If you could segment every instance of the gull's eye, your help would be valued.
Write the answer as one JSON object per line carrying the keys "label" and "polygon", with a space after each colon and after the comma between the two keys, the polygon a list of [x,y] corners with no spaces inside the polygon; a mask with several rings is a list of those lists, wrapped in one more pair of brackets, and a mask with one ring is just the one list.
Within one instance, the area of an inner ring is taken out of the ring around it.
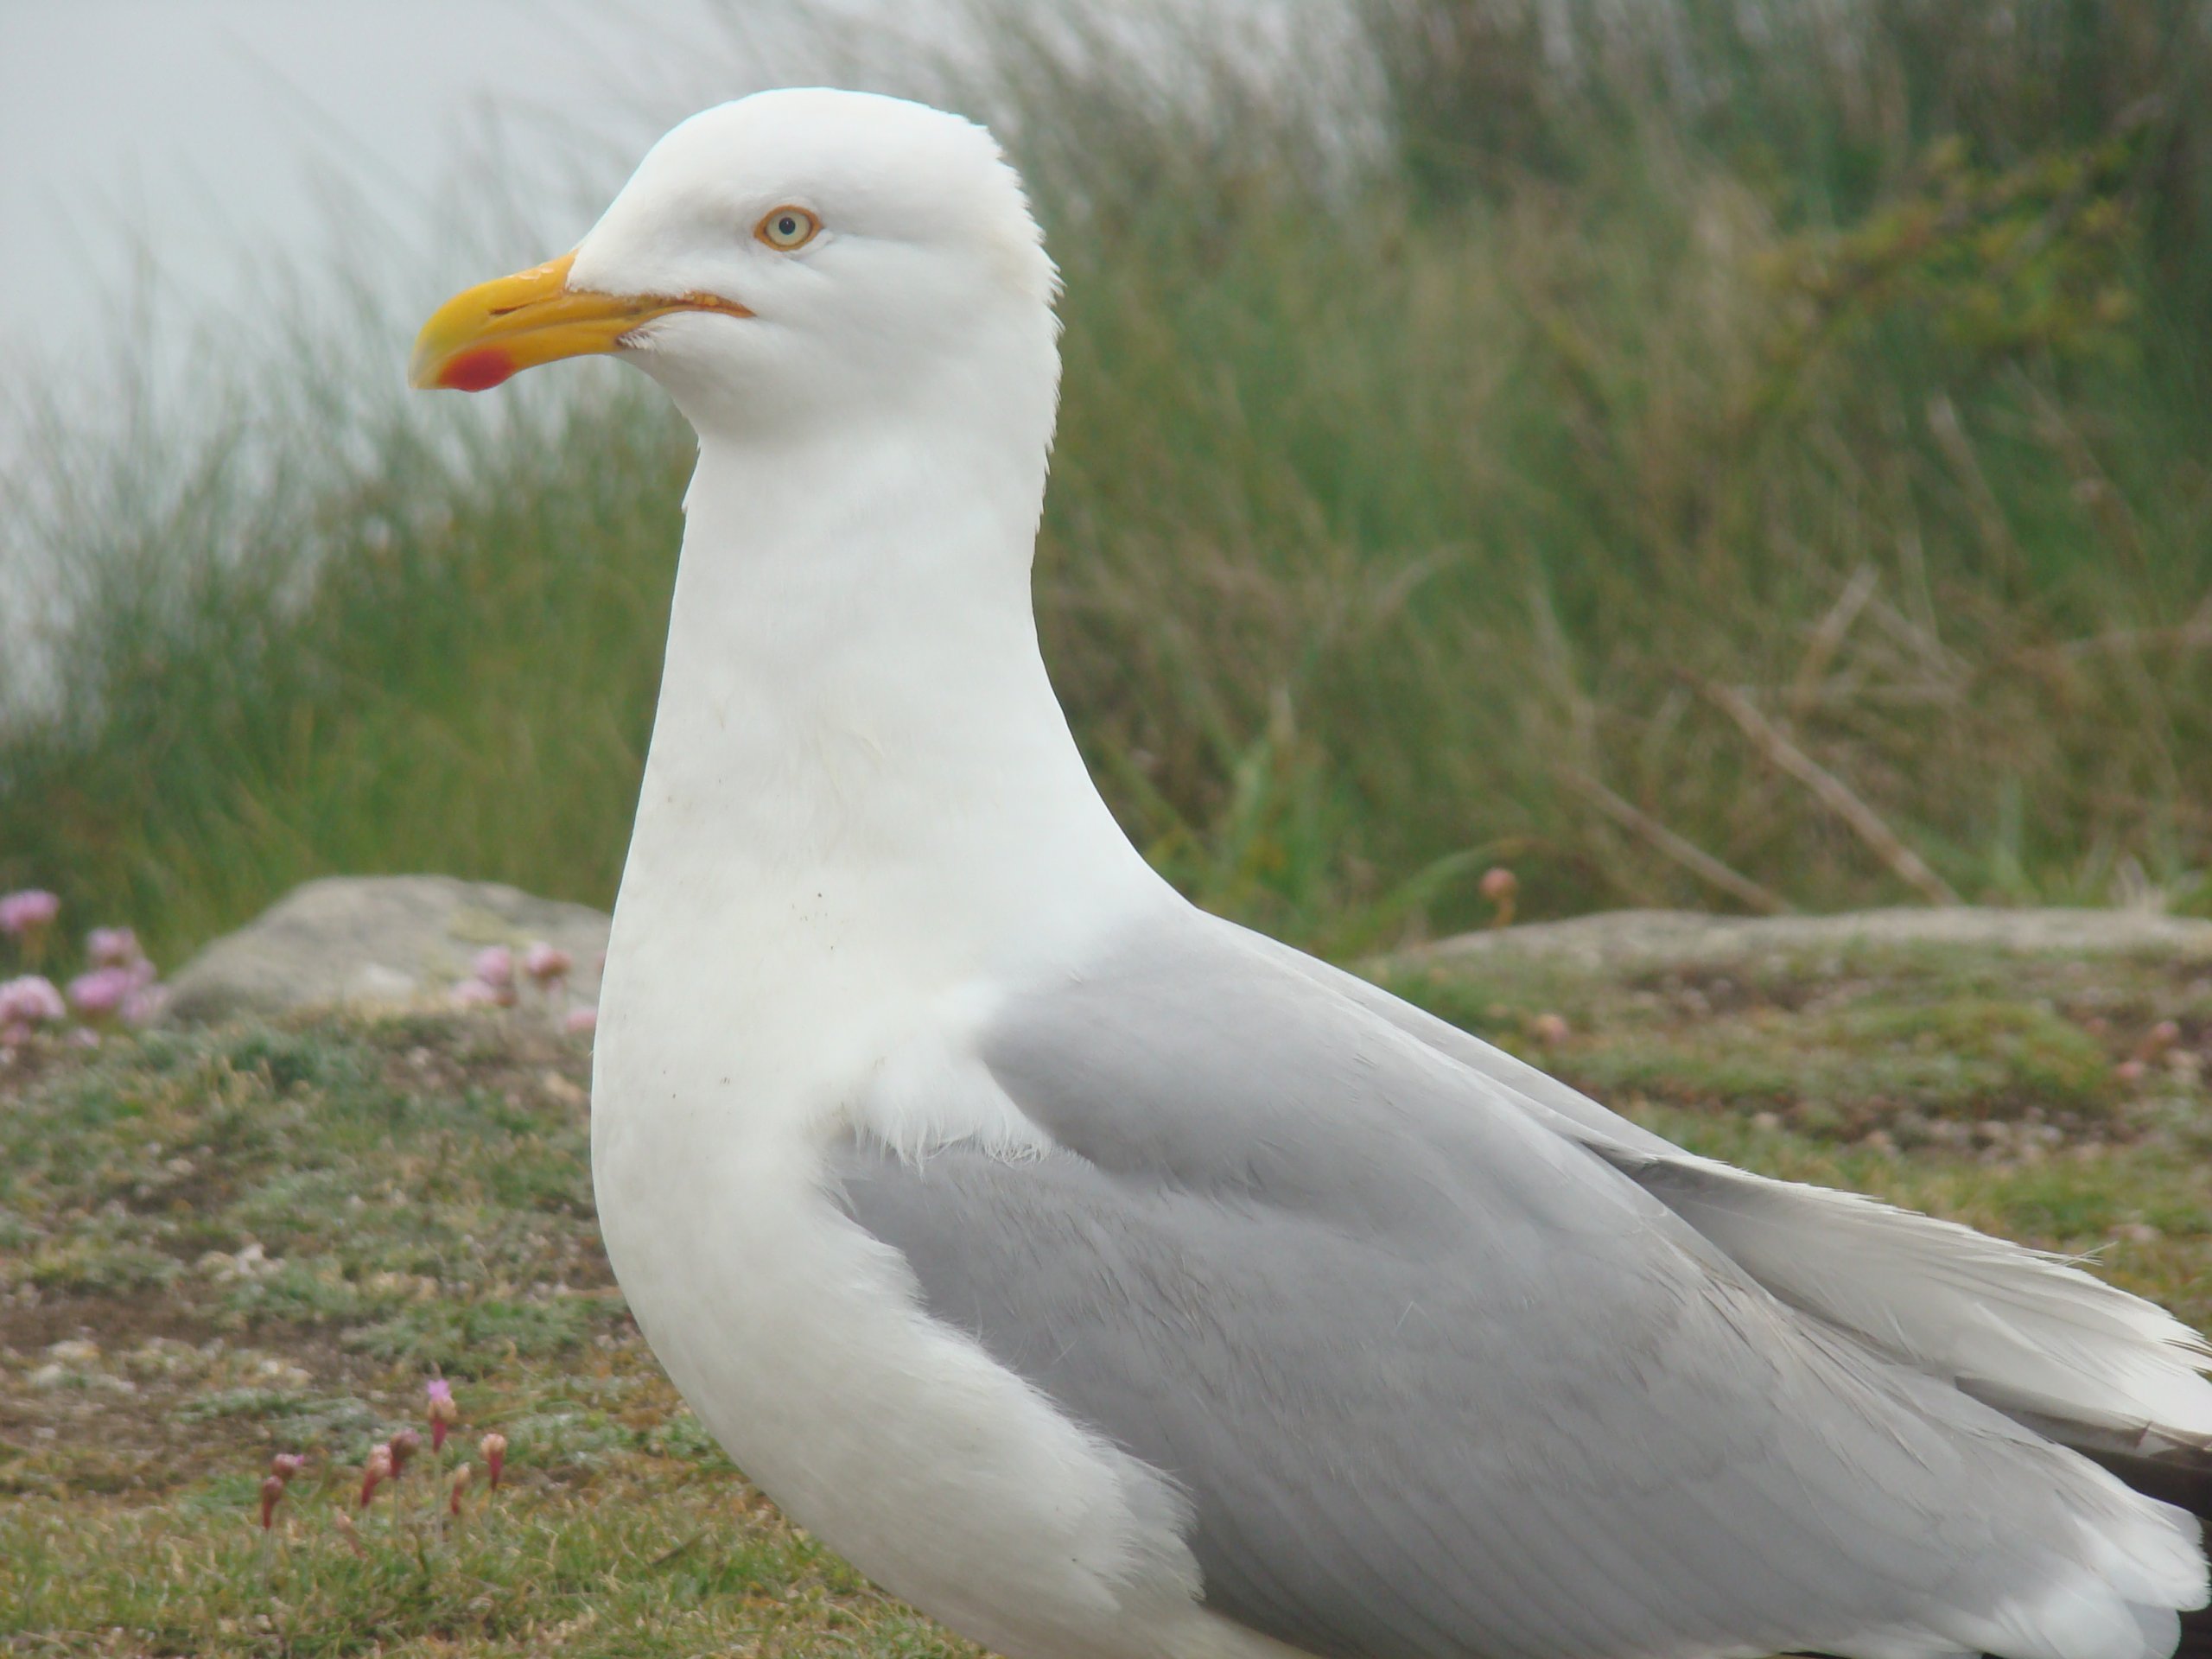
{"label": "gull's eye", "polygon": [[772,209],[755,226],[754,236],[768,246],[782,251],[793,251],[810,242],[822,228],[818,217],[804,207],[786,205]]}

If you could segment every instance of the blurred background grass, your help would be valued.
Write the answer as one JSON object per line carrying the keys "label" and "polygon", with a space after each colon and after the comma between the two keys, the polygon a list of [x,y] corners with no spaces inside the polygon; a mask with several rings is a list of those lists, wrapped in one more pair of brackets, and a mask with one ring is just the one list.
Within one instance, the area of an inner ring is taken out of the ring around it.
{"label": "blurred background grass", "polygon": [[[1342,954],[1478,920],[1479,870],[1512,864],[1528,916],[1639,903],[1827,908],[1891,901],[2152,902],[2212,914],[2212,39],[2202,0],[2012,0],[2012,3],[1365,0],[1354,53],[1332,35],[1295,73],[1255,76],[1232,41],[1193,31],[1145,72],[1103,35],[1003,18],[994,61],[914,70],[994,119],[1027,174],[1066,280],[1065,401],[1037,578],[1046,651],[1094,770],[1135,838],[1202,903]],[[217,335],[200,358],[219,417],[180,431],[142,388],[98,429],[54,416],[0,480],[4,534],[59,582],[33,652],[0,666],[0,883],[54,886],[80,916],[127,918],[171,954],[320,873],[440,869],[605,905],[620,870],[657,680],[689,437],[643,381],[581,368],[460,407],[393,387],[413,323],[363,301],[352,321]]]}

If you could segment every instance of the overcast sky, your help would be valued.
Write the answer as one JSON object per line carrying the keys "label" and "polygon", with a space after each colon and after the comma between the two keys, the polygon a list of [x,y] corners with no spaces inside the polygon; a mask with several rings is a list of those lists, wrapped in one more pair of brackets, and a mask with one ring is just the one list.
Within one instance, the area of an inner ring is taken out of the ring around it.
{"label": "overcast sky", "polygon": [[[257,270],[283,256],[312,256],[330,245],[334,220],[365,221],[380,242],[426,242],[431,260],[441,251],[430,232],[440,204],[465,200],[456,168],[483,152],[495,110],[523,155],[509,151],[501,197],[538,221],[544,237],[573,237],[589,221],[571,192],[583,156],[599,156],[609,177],[681,114],[755,86],[822,76],[823,44],[855,33],[835,25],[857,11],[879,14],[868,31],[880,44],[884,15],[900,17],[903,33],[943,7],[883,4],[882,0],[0,0],[0,371],[68,360],[113,325],[112,303],[149,260],[188,314],[251,293]],[[455,250],[455,274],[480,250]]]}
{"label": "overcast sky", "polygon": [[[931,96],[932,68],[984,55],[976,0],[0,0],[0,466],[20,450],[16,421],[51,393],[73,423],[108,414],[118,374],[137,374],[162,394],[163,419],[189,419],[201,378],[242,328],[247,363],[279,323],[302,323],[316,340],[411,337],[411,322],[458,285],[571,246],[652,139],[687,113],[765,86],[830,81]],[[1248,71],[1315,50],[1350,14],[1332,0],[1062,0],[1172,84],[1178,55],[1157,26],[1172,16],[1226,30]],[[374,305],[375,334],[319,327],[325,316],[359,319],[361,296]]]}

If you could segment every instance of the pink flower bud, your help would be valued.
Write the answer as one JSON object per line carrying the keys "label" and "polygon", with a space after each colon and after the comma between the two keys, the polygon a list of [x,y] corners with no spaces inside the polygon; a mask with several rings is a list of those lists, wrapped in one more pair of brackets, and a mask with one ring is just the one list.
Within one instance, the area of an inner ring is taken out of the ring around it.
{"label": "pink flower bud", "polygon": [[1478,883],[1478,893],[1494,906],[1492,925],[1507,926],[1512,922],[1519,883],[1512,870],[1501,866],[1492,868],[1484,873]]}
{"label": "pink flower bud", "polygon": [[461,1515],[462,1496],[464,1491],[473,1478],[473,1467],[464,1463],[456,1471],[452,1485],[448,1507],[449,1515],[457,1519]]}
{"label": "pink flower bud", "polygon": [[261,1512],[261,1527],[265,1532],[272,1528],[274,1513],[285,1491],[285,1482],[274,1473],[265,1477],[260,1486]]}
{"label": "pink flower bud", "polygon": [[563,1018],[562,1029],[570,1034],[590,1034],[595,1031],[597,1017],[595,1007],[584,1007],[571,1010]]}
{"label": "pink flower bud", "polygon": [[573,958],[569,953],[541,940],[530,945],[524,955],[522,964],[524,972],[542,988],[566,977],[573,967]]}
{"label": "pink flower bud", "polygon": [[302,1454],[279,1453],[271,1458],[271,1472],[275,1478],[288,1484],[303,1471],[306,1459]]}
{"label": "pink flower bud", "polygon": [[493,1431],[486,1434],[480,1442],[480,1452],[486,1461],[489,1486],[495,1490],[500,1483],[508,1442],[503,1434]]}
{"label": "pink flower bud", "polygon": [[442,1378],[432,1378],[425,1384],[428,1401],[426,1414],[431,1425],[433,1452],[441,1452],[450,1428],[459,1421],[458,1407],[454,1399],[449,1383]]}
{"label": "pink flower bud", "polygon": [[86,956],[94,967],[133,968],[144,962],[143,954],[134,931],[127,927],[94,928],[86,936]]}
{"label": "pink flower bud", "polygon": [[403,1475],[406,1465],[420,1449],[422,1443],[420,1433],[411,1428],[406,1428],[393,1435],[387,1443],[391,1459],[392,1478],[397,1479]]}
{"label": "pink flower bud", "polygon": [[1567,1039],[1571,1029],[1563,1017],[1554,1013],[1546,1013],[1537,1016],[1532,1023],[1531,1033],[1536,1041],[1547,1047],[1555,1046]]}
{"label": "pink flower bud", "polygon": [[370,1505],[378,1486],[393,1477],[395,1471],[393,1459],[388,1446],[379,1446],[372,1450],[365,1465],[359,1505],[365,1509]]}
{"label": "pink flower bud", "polygon": [[493,945],[480,950],[473,962],[473,974],[475,978],[497,989],[512,985],[514,968],[512,953],[506,946]]}
{"label": "pink flower bud", "polygon": [[18,936],[40,936],[55,921],[60,907],[59,897],[48,891],[26,888],[0,897],[0,932]]}
{"label": "pink flower bud", "polygon": [[459,982],[453,989],[452,999],[455,1006],[464,1009],[504,1006],[510,999],[512,992],[505,992],[477,978],[472,977]]}
{"label": "pink flower bud", "polygon": [[2115,1068],[2115,1076],[2121,1083],[2132,1085],[2141,1082],[2146,1073],[2146,1064],[2139,1058],[2131,1058],[2121,1062]]}

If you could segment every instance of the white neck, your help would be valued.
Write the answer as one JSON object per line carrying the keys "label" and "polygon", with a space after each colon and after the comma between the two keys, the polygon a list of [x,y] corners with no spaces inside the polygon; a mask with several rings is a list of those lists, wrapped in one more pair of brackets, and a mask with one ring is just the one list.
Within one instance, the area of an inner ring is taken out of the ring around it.
{"label": "white neck", "polygon": [[1160,888],[1112,819],[1089,779],[1046,673],[1036,640],[1028,579],[1046,460],[963,422],[917,434],[912,423],[887,421],[780,442],[752,432],[741,444],[705,440],[691,488],[666,664],[622,902],[677,926],[679,915],[703,924],[734,953],[767,952],[797,972],[806,957],[837,952],[863,974],[982,972],[1056,936],[1077,937]]}

